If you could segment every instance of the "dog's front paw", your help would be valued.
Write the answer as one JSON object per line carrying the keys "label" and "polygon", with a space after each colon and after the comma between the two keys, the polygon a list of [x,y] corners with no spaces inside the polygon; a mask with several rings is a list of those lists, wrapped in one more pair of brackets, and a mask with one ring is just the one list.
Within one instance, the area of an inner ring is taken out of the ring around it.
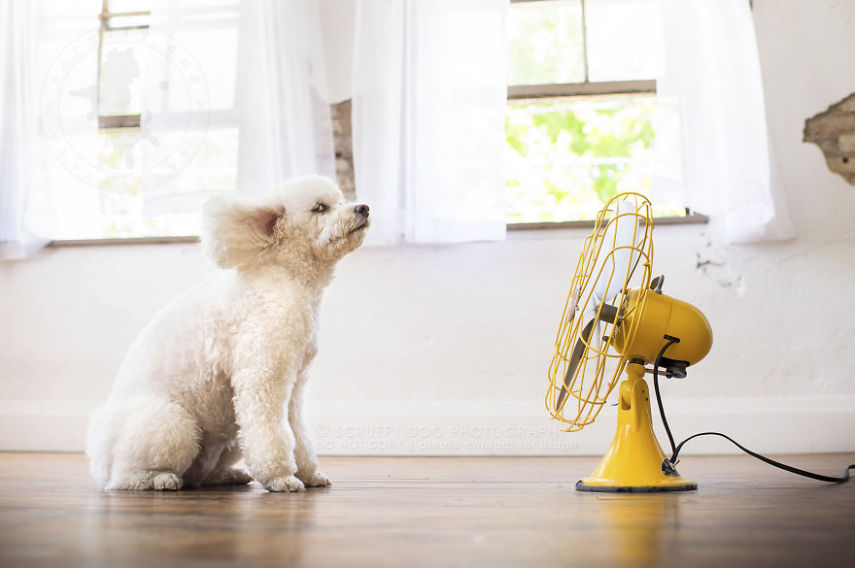
{"label": "dog's front paw", "polygon": [[311,474],[302,474],[298,472],[297,476],[301,479],[306,487],[327,487],[332,485],[331,480],[323,473],[319,471],[316,471]]}
{"label": "dog's front paw", "polygon": [[305,488],[304,483],[294,475],[289,475],[287,476],[281,476],[274,478],[269,482],[264,485],[267,490],[273,492],[304,492]]}

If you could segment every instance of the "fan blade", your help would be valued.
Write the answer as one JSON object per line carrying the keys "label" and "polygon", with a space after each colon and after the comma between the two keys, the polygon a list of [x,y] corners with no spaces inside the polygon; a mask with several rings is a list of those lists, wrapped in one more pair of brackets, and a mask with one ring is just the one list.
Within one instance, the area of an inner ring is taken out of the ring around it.
{"label": "fan blade", "polygon": [[568,368],[562,383],[562,386],[555,404],[555,411],[560,411],[568,394],[568,389],[586,347],[586,343],[590,343],[591,336],[597,319],[593,317],[584,327],[575,345],[570,359]]}
{"label": "fan blade", "polygon": [[[637,231],[637,220],[635,204],[627,199],[618,203],[616,217],[609,224],[603,238],[603,246],[612,251],[611,255],[607,255],[601,266],[595,268],[593,275],[600,273],[593,295],[597,305],[609,300],[622,289],[631,275],[633,255],[634,237]],[[610,259],[612,263],[610,267],[606,265]]]}
{"label": "fan blade", "polygon": [[568,388],[585,351],[586,345],[590,345],[591,339],[596,328],[599,336],[599,323],[602,321],[614,324],[617,318],[618,312],[617,308],[608,304],[602,304],[599,314],[595,313],[582,330],[581,334],[574,347],[569,363],[555,407],[556,412],[560,410],[568,393]]}

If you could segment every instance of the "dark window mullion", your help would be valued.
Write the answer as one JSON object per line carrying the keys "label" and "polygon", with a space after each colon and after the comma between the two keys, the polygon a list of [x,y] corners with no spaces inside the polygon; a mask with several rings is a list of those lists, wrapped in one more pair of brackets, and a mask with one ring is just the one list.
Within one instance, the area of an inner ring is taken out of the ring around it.
{"label": "dark window mullion", "polygon": [[598,95],[642,93],[655,93],[657,86],[656,80],[632,80],[628,81],[614,81],[534,85],[512,85],[508,87],[508,99],[561,97],[565,96]]}

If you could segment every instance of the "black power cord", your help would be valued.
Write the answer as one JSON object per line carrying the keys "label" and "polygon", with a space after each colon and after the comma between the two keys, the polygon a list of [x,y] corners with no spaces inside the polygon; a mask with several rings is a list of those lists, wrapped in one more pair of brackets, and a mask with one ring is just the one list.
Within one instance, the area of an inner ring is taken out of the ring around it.
{"label": "black power cord", "polygon": [[[674,439],[667,421],[665,415],[662,399],[659,386],[659,370],[665,351],[672,345],[680,341],[677,337],[665,336],[666,342],[658,354],[654,363],[653,374],[654,389],[660,414],[667,434],[673,455],[676,455],[676,449]],[[675,463],[672,458],[672,465]]]}
{"label": "black power cord", "polygon": [[685,444],[692,439],[704,436],[717,436],[728,440],[745,453],[775,467],[794,474],[825,482],[836,483],[842,483],[848,481],[850,477],[849,471],[855,469],[855,464],[849,465],[844,471],[843,475],[839,477],[826,476],[797,468],[777,461],[755,452],[743,446],[725,434],[718,432],[701,432],[688,437],[675,446],[674,440],[665,414],[659,387],[659,370],[665,351],[672,345],[679,342],[678,338],[665,336],[667,342],[660,351],[654,363],[653,374],[654,388],[661,417],[670,445],[672,453],[671,457],[668,461],[672,466],[676,465],[679,453]]}

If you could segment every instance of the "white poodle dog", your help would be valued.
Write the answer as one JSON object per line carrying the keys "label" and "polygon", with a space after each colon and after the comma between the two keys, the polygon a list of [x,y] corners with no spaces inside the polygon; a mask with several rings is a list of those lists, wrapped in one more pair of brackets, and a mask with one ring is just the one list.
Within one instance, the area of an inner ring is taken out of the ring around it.
{"label": "white poodle dog", "polygon": [[[142,331],[125,358],[107,403],[96,412],[90,423],[87,446],[92,473],[107,490],[174,490],[193,485],[246,484],[254,478],[270,491],[297,492],[309,487],[330,485],[329,479],[319,470],[302,418],[302,402],[308,367],[316,353],[319,303],[338,260],[361,245],[369,223],[368,206],[345,202],[339,187],[324,177],[306,177],[290,180],[271,198],[250,202],[225,197],[207,203],[203,218],[203,245],[208,255],[222,268],[165,307]],[[232,467],[242,456],[249,472]]]}

